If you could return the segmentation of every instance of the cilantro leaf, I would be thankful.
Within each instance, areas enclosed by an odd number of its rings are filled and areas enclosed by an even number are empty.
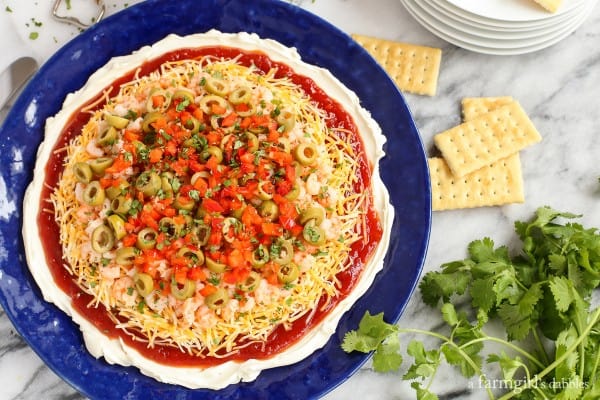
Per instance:
[[[397,370],[402,363],[402,357],[400,353],[400,344],[398,334],[398,326],[387,323],[383,320],[383,313],[372,315],[367,311],[363,316],[359,324],[358,330],[348,331],[345,335],[342,344],[342,349],[346,352],[358,351],[364,353],[374,352],[373,357],[373,367],[376,372],[385,372]]]
[[[560,312],[566,312],[570,306],[573,301],[573,297],[571,291],[571,287],[569,281],[564,277],[553,277],[549,282],[549,288],[555,300],[556,305],[556,309]]]
[[[578,361],[578,353],[566,353],[570,346],[577,340],[578,334],[576,329],[572,326],[570,328],[561,332],[556,339],[556,344],[555,357],[558,358],[565,354],[568,354],[564,362],[557,366],[554,373],[556,381],[568,381],[577,374],[575,369]]]
[[[504,380],[508,381],[513,379],[520,368],[526,368],[526,365],[522,361],[520,357],[511,358],[511,357],[507,355],[505,351],[501,351],[500,354],[491,354],[487,357],[486,361],[489,363],[496,363],[500,366],[503,377]]]
[[[371,337],[379,341],[382,341],[392,335],[397,334],[398,330],[397,326],[393,324],[386,323],[383,318],[384,316],[383,312],[379,313],[375,315],[372,315],[367,311],[361,320],[359,324],[359,328],[358,332],[363,335]]]
[[[342,344],[342,348],[345,352],[349,353],[353,351],[358,351],[363,353],[367,353],[373,351],[377,348],[378,342],[377,340],[368,336],[362,335],[355,331],[348,331],[345,335]]]
[[[439,350],[435,349],[428,351],[426,351],[422,342],[414,340],[409,343],[407,349],[407,353],[414,358],[414,362],[410,367],[403,377],[404,380],[409,380],[427,378],[434,375],[440,362],[440,354]]]
[[[393,334],[385,339],[383,342],[378,345],[373,355],[373,367],[376,372],[386,372],[395,371],[399,369],[402,363],[403,359],[400,353],[400,343],[398,334]]]
[[[471,279],[471,275],[468,271],[458,270],[457,271],[445,272],[430,272],[425,275],[419,286],[425,303],[431,306],[436,306],[441,298],[445,302],[449,301],[453,295],[460,295],[464,294]]]
[[[456,310],[453,304],[451,303],[444,303],[441,309],[443,320],[449,325],[452,326],[456,326],[459,322],[459,318],[457,314]]]

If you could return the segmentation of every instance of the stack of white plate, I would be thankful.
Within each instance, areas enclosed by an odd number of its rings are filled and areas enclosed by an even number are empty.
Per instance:
[[[400,0],[407,10],[418,22],[435,35],[462,48],[486,54],[509,55],[528,53],[551,46],[569,35],[583,23],[599,0],[564,0],[558,10],[552,13],[544,9],[533,0]]]

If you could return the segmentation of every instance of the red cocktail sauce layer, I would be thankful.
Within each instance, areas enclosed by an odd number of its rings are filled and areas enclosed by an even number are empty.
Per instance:
[[[83,293],[67,270],[63,266],[63,256],[58,225],[53,214],[41,211],[38,216],[38,226],[47,262],[56,283],[62,291],[71,297],[74,309],[110,338],[120,337],[129,346],[135,349],[145,357],[159,363],[171,366],[185,366],[208,367],[232,360],[262,359],[269,358],[281,352],[300,339],[323,320],[336,305],[352,291],[382,236],[382,229],[376,212],[370,204],[366,217],[368,234],[363,241],[354,244],[349,259],[351,265],[337,276],[341,284],[339,295],[325,304],[325,298],[321,299],[317,310],[296,321],[290,330],[279,327],[270,335],[267,343],[254,343],[225,358],[201,357],[187,354],[174,347],[156,345],[150,349],[143,340],[137,340],[116,327],[103,306],[88,307],[93,297]],[[362,142],[352,117],[341,105],[332,99],[308,77],[299,75],[285,64],[273,61],[262,52],[250,52],[224,46],[175,50],[142,65],[138,76],[144,76],[156,70],[165,62],[197,58],[207,55],[228,59],[238,57],[239,63],[246,66],[254,65],[265,73],[273,68],[277,69],[276,78],[287,77],[302,88],[329,116],[327,123],[329,127],[343,128],[347,131],[345,139],[355,149],[360,166],[360,179],[354,186],[355,192],[361,192],[370,185],[371,168],[364,151]],[[58,183],[63,168],[64,152],[55,151],[47,164],[45,183],[40,201],[40,210],[48,206],[46,200]],[[55,149],[65,148],[72,138],[80,134],[82,128],[88,121],[91,114],[78,111],[70,119],[55,145]],[[118,93],[120,85],[133,79],[135,71],[131,71],[100,93],[108,89],[112,93]],[[95,107],[102,108],[102,103]]]

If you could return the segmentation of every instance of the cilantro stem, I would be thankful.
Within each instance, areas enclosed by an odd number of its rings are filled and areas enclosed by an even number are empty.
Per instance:
[[[544,346],[540,338],[538,329],[537,328],[532,330],[534,339],[539,349],[540,353],[543,358],[543,362],[546,366],[550,361],[548,355]],[[543,368],[543,366],[539,364],[537,365]]]
[[[522,348],[511,343],[503,339],[495,337],[485,335],[485,336],[477,339],[473,339],[459,347],[467,347],[474,344],[481,342],[487,342],[485,341],[495,342],[503,345],[517,352],[525,357],[531,361],[537,366],[542,369],[544,368],[544,364],[541,362],[534,356]]]
[[[590,375],[590,380],[591,382],[595,382],[596,380],[596,375],[600,361],[600,352],[598,352],[595,359],[594,366]]]
[[[545,376],[551,372],[576,350],[584,340],[586,340],[591,331],[600,318],[600,307],[594,311],[591,321],[581,333],[577,339],[561,356],[557,358],[541,372],[535,375],[533,379],[527,382],[526,386],[517,388],[501,397],[497,400],[508,400],[521,393],[525,389],[529,389],[537,386],[537,383]]]
[[[491,385],[487,384],[489,383],[487,377],[479,367],[472,359],[468,354],[463,351],[463,346],[459,346],[453,342],[451,338],[445,336],[434,332],[423,330],[415,328],[400,328],[398,333],[408,333],[419,334],[436,338],[444,342],[442,345],[448,345],[454,347],[460,354],[463,358],[482,380],[486,389],[488,396],[490,400],[495,400],[495,396],[491,390]]]

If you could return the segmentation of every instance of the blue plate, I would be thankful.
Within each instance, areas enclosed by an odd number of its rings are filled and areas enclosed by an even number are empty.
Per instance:
[[[366,361],[367,356],[360,354],[346,354],[339,348],[344,332],[355,328],[366,310],[376,313],[383,311],[390,322],[398,319],[414,289],[422,268],[429,237],[431,215],[429,178],[424,150],[409,110],[402,96],[385,73],[360,46],[345,34],[321,19],[297,7],[279,0],[147,0],[110,17],[81,34],[56,53],[37,73],[14,105],[0,131],[0,192],[0,239],[0,302],[19,333],[53,371],[90,399],[168,398],[173,399],[306,399],[319,397],[345,380]],[[26,263],[21,232],[23,194],[31,179],[38,146],[43,139],[44,120],[58,112],[66,95],[80,88],[92,73],[113,57],[128,54],[171,33],[182,35],[205,31],[213,28],[226,32],[248,31],[297,48],[304,61],[327,68],[358,95],[363,105],[379,123],[388,139],[386,147],[387,156],[381,162],[382,177],[389,190],[396,213],[391,241],[384,268],[370,289],[341,320],[337,331],[325,347],[297,364],[264,371],[255,381],[231,386],[219,391],[186,389],[178,386],[162,384],[141,374],[137,369],[110,365],[89,355],[84,346],[79,329],[70,318],[45,301],[30,274]]]

